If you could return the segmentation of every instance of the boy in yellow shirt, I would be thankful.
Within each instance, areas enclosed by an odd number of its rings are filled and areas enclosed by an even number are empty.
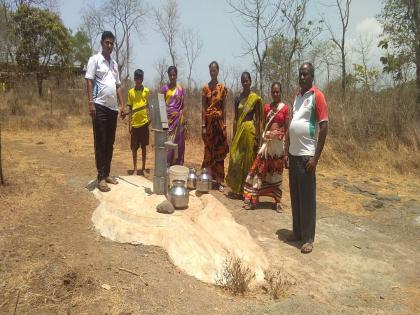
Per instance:
[[[127,105],[129,108],[129,112],[124,114],[124,116],[129,114],[130,123],[129,124],[129,131],[131,135],[131,146],[133,162],[133,175],[144,175],[146,160],[146,148],[149,143],[149,125],[150,121],[149,110],[149,102],[148,100],[150,92],[148,88],[143,86],[144,72],[140,69],[136,69],[134,75],[135,87],[129,90],[128,93]],[[140,146],[141,147],[142,153],[142,167],[140,171],[137,170],[137,152]]]

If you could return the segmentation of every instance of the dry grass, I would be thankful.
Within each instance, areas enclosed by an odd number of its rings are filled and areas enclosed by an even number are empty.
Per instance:
[[[325,92],[329,108],[330,128],[326,149],[322,157],[324,163],[333,166],[348,166],[369,169],[378,166],[386,166],[401,174],[420,173],[420,129],[414,115],[415,103],[413,96],[414,86],[406,86],[377,93],[369,93],[355,90],[349,92],[347,98],[342,100],[339,94],[339,90],[332,87]],[[69,127],[68,121],[77,118],[82,126],[90,126],[91,122],[86,110],[85,80],[81,77],[77,78],[67,78],[63,77],[58,80],[53,78],[44,82],[44,95],[41,99],[37,93],[35,81],[29,80],[14,83],[14,89],[2,94],[0,98],[0,117],[2,128],[10,131],[29,130],[36,132],[43,130],[62,130]],[[187,136],[188,144],[186,154],[193,164],[201,165],[203,146],[201,140],[201,99],[200,90],[187,94],[185,112],[188,122]],[[227,129],[229,142],[232,138],[233,104],[234,93],[229,93],[227,101]],[[124,127],[117,132],[117,146],[121,149],[129,147],[129,136],[126,127],[127,121],[119,121]],[[155,101],[155,96],[151,95],[151,101]],[[132,85],[127,82],[126,89]],[[153,144],[153,135],[150,140]]]
[[[279,299],[286,296],[289,292],[292,286],[296,284],[295,278],[283,269],[278,270],[269,270],[265,271],[264,278],[268,286],[262,288],[274,299]]]
[[[216,284],[220,286],[226,290],[234,295],[243,295],[250,290],[249,289],[250,284],[255,277],[255,275],[249,267],[245,266],[240,258],[231,256],[227,258],[224,263],[223,269],[216,279]]]

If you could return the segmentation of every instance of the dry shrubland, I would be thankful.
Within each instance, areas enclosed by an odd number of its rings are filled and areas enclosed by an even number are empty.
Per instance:
[[[255,280],[255,275],[252,271],[240,258],[233,256],[229,256],[225,260],[221,271],[216,280],[216,284],[220,286],[225,290],[234,295],[243,295],[250,291],[250,285],[253,280]],[[296,279],[282,268],[278,269],[270,269],[264,271],[264,279],[265,281],[260,288],[273,299],[279,299],[288,295],[291,289],[296,283]]]
[[[339,162],[354,165],[369,165],[374,160],[381,160],[383,164],[389,164],[399,172],[418,172],[420,165],[418,161],[420,146],[420,132],[419,123],[415,119],[415,85],[407,85],[374,92],[355,89],[348,92],[346,98],[342,99],[340,91],[332,86],[324,90],[329,108],[330,127],[326,151],[323,155],[323,159],[329,163]],[[12,130],[62,129],[67,127],[67,117],[79,117],[82,125],[90,125],[90,120],[87,113],[85,81],[82,77],[70,77],[50,78],[44,82],[44,95],[41,99],[37,94],[36,82],[34,78],[27,77],[15,83],[8,91],[1,92],[0,103],[0,117],[3,129]],[[200,138],[201,126],[201,90],[194,90],[187,93],[186,100],[186,114],[188,121],[188,139],[194,139]],[[228,139],[232,140],[233,102],[233,93],[230,93],[227,100],[227,122]],[[128,88],[133,85],[129,82],[125,82],[123,96]],[[155,94],[152,93],[151,100],[155,102]],[[286,98],[286,102],[290,104],[291,98]]]
[[[297,284],[295,278],[288,273],[282,268],[278,270],[266,270],[264,278],[266,282],[266,286],[263,287],[270,296],[274,299],[279,299],[286,296],[290,290],[293,285]]]
[[[249,287],[251,283],[254,279],[255,275],[250,268],[245,265],[240,258],[236,257],[227,257],[224,262],[223,269],[216,279],[216,284],[220,286],[226,290],[234,295],[244,294],[249,291]]]

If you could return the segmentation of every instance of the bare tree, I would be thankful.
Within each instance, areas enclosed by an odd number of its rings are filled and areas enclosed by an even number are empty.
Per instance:
[[[94,4],[90,5],[87,5],[85,9],[82,12],[82,27],[85,31],[89,38],[91,52],[95,51],[98,46],[98,38],[105,29],[103,16],[101,15],[100,10],[96,8]]]
[[[5,0],[2,2],[6,2],[14,9],[18,8],[20,6],[25,5],[33,7],[46,8],[50,10],[54,10],[57,9],[57,0]]]
[[[164,57],[162,57],[155,62],[154,65],[155,70],[158,72],[159,78],[159,89],[164,84],[166,72],[169,66],[167,59]]]
[[[314,44],[313,48],[309,54],[309,59],[317,70],[317,72],[324,72],[319,69],[325,69],[326,75],[326,83],[328,86],[331,80],[332,71],[339,67],[340,62],[340,58],[337,54],[337,50],[334,43],[329,40],[325,41],[320,41]]]
[[[369,91],[374,88],[374,84],[375,85],[379,75],[379,71],[369,65],[370,54],[372,46],[373,41],[373,37],[361,34],[359,34],[357,41],[357,46],[353,49],[359,57],[361,64],[353,64],[354,71],[354,75],[357,82],[361,83],[364,89]]]
[[[221,77],[221,82],[228,86],[229,86],[228,83],[229,77],[231,76],[231,72],[232,68],[228,66],[223,62],[219,62],[219,69],[220,67],[219,75],[220,79]]]
[[[115,34],[114,51],[116,60],[121,74],[124,70],[128,79],[131,59],[132,41],[132,34],[134,30],[139,34],[141,31],[141,26],[144,21],[147,10],[143,0],[107,0],[98,10],[93,6],[88,7],[83,14],[83,25],[91,39],[91,44],[93,48],[93,40],[106,29],[110,30]]]
[[[191,79],[193,66],[200,53],[203,46],[203,43],[199,37],[198,33],[191,28],[185,28],[181,35],[181,44],[185,52],[186,59],[188,64],[188,77],[187,75],[188,88],[189,92],[191,89],[191,83],[192,83]]]
[[[0,122],[0,184],[3,185],[5,184],[3,173],[2,164],[2,150],[1,133],[1,119]]]
[[[258,74],[256,83],[262,93],[263,92],[264,82],[264,65],[267,55],[267,50],[269,46],[269,41],[277,31],[277,25],[278,13],[281,1],[261,0],[227,0],[227,2],[232,9],[232,13],[239,15],[245,27],[252,30],[253,36],[246,36],[237,29],[246,46],[243,55],[252,55],[254,65]]]
[[[1,4],[0,9],[0,40],[2,44],[0,46],[0,60],[7,63],[14,62],[13,44],[11,38],[11,32],[12,34],[11,25],[11,4],[5,0],[1,0],[0,3]]]
[[[160,33],[168,47],[170,56],[172,61],[172,64],[176,66],[177,64],[177,58],[175,43],[180,27],[178,7],[178,4],[176,0],[167,0],[165,5],[162,10],[158,8],[154,9],[154,13],[156,26],[156,30]]]
[[[335,45],[339,48],[341,55],[341,85],[343,98],[345,96],[346,88],[346,49],[345,42],[349,19],[350,9],[350,5],[352,0],[336,0],[336,6],[339,12],[341,27],[341,36],[339,39],[334,32],[330,24],[327,23],[327,27],[331,35],[331,39]]]
[[[292,79],[292,66],[295,64],[299,65],[301,62],[303,52],[308,45],[321,33],[322,29],[319,24],[317,25],[313,20],[306,21],[306,8],[309,0],[286,0],[281,3],[281,11],[285,21],[284,30],[285,28],[285,33],[289,35],[290,43],[286,52],[286,60],[287,60],[284,82],[285,80],[285,92],[287,96],[289,93]],[[296,59],[297,54],[297,61]]]

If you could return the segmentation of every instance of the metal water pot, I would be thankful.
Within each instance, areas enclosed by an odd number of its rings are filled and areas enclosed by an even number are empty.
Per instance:
[[[186,181],[177,179],[172,182],[172,186],[169,191],[168,194],[168,199],[176,209],[184,208],[188,208],[189,196],[189,192],[186,188],[185,186],[185,182]]]
[[[194,168],[190,168],[189,171],[189,173],[187,179],[187,188],[191,190],[192,190],[196,189],[197,181],[197,177],[198,179],[196,172]]]
[[[197,188],[196,186],[197,191],[204,193],[208,193],[210,190],[212,186],[212,178],[210,174],[208,174],[208,172],[206,168],[203,168],[199,177],[198,176],[197,184]]]

